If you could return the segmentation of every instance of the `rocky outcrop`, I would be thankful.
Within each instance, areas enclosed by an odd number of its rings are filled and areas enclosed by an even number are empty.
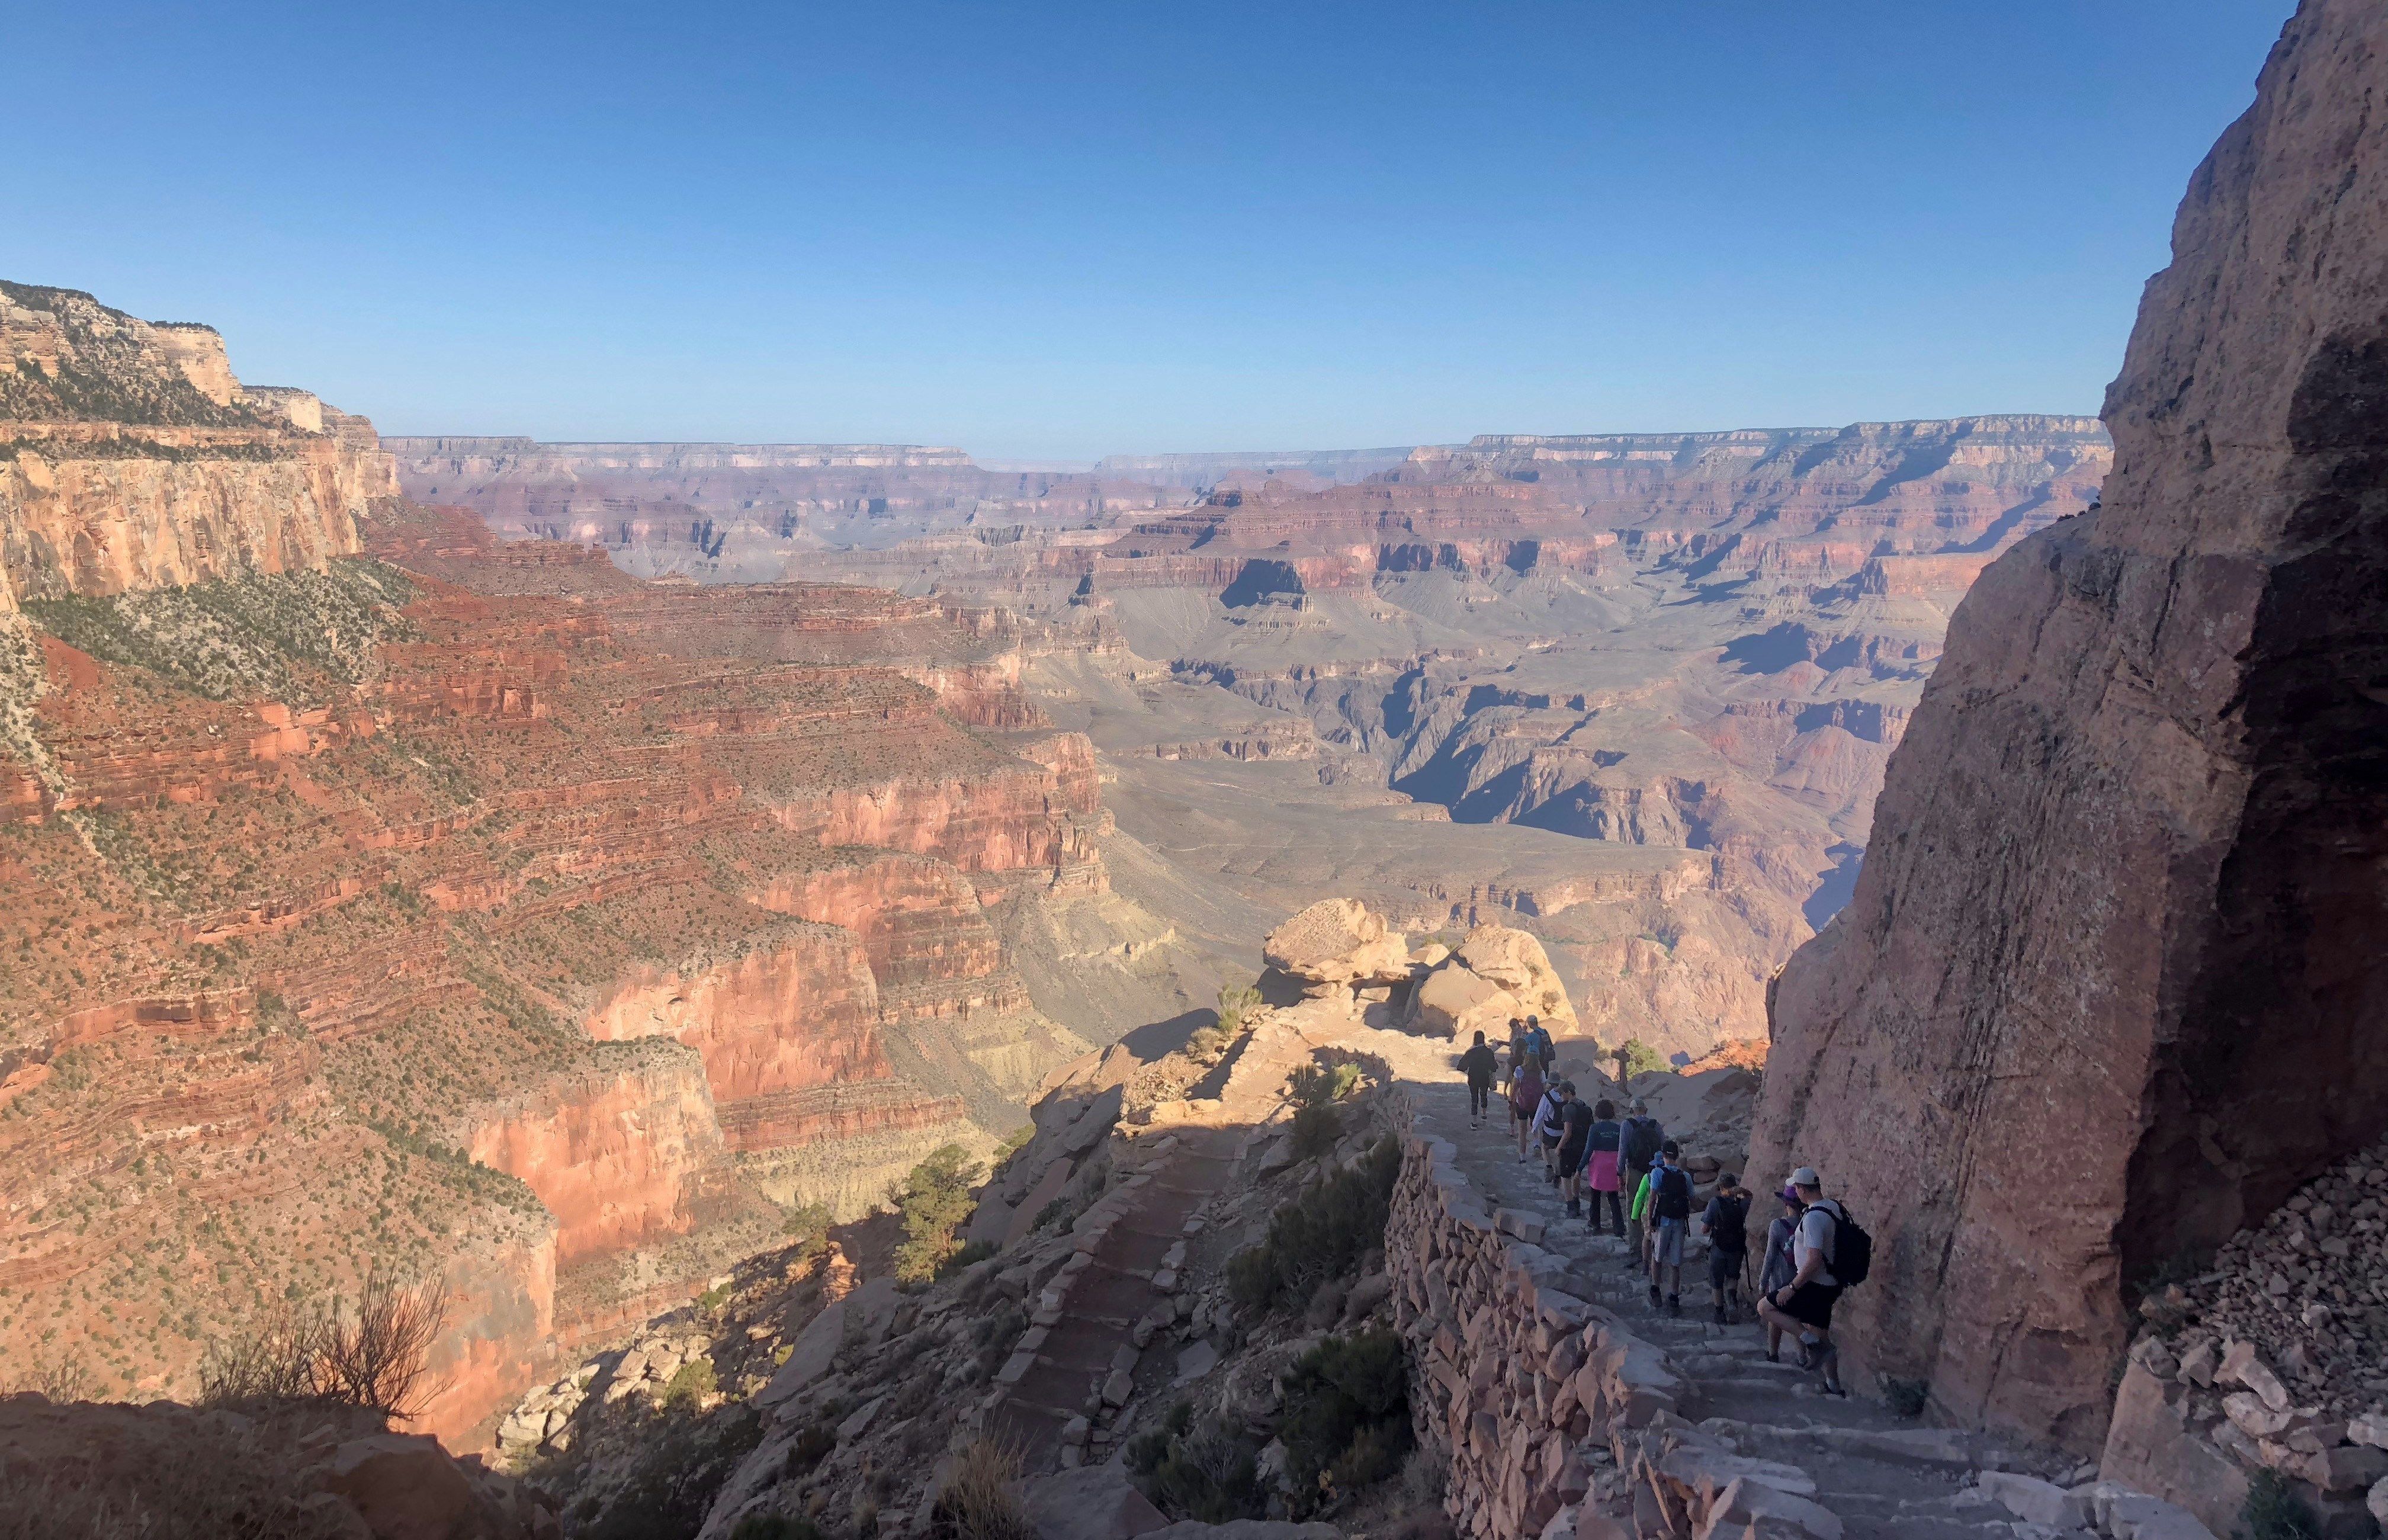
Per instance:
[[[115,1533],[264,1534],[311,1540],[556,1540],[564,1532],[549,1503],[534,1488],[449,1454],[437,1438],[388,1432],[384,1419],[343,1406],[271,1404],[203,1411],[158,1400],[147,1405],[56,1403],[31,1393],[0,1397],[0,1486],[10,1520],[26,1534],[93,1535]]]
[[[1530,933],[1504,925],[1482,925],[1469,932],[1457,950],[1437,960],[1412,990],[1406,1019],[1412,1029],[1462,1039],[1480,1031],[1495,1043],[1506,1041],[1508,1021],[1538,1014],[1553,1037],[1574,1037],[1581,1030],[1575,1011],[1540,941]]]
[[[358,549],[357,519],[372,498],[395,495],[397,482],[369,425],[288,391],[248,393],[229,371],[221,337],[206,326],[153,326],[75,291],[0,283],[0,608],[18,599],[113,593],[256,572],[310,568]]]
[[[1282,973],[1309,983],[1330,986],[1387,984],[1410,977],[1410,959],[1406,940],[1390,929],[1384,918],[1353,899],[1325,899],[1296,914],[1270,933],[1263,947],[1264,961]]]
[[[1813,1164],[1884,1240],[1872,1282],[1848,1302],[1849,1352],[1874,1371],[1927,1379],[1939,1412],[2096,1449],[2107,1421],[2109,1375],[2128,1343],[2127,1288],[2181,1253],[2209,1252],[2388,1121],[2388,961],[2373,941],[2387,927],[2388,708],[2377,688],[2388,640],[2388,273],[2377,259],[2388,223],[2388,122],[2362,107],[2388,84],[2388,20],[2375,6],[2311,0],[2282,32],[2249,110],[2198,169],[2175,226],[2173,265],[2152,281],[2105,414],[2117,446],[2102,508],[2029,539],[1988,568],[1966,600],[1886,783],[1850,907],[1783,973],[1752,1164],[1768,1181],[1793,1164]]]

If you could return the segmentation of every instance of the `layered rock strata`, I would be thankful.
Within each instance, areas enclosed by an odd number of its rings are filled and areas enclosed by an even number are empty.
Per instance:
[[[358,549],[357,519],[371,498],[396,494],[393,467],[366,421],[329,409],[303,391],[246,388],[229,370],[221,336],[201,325],[154,325],[105,306],[82,292],[0,282],[0,609],[21,598],[110,593],[251,572],[307,568]]]
[[[32,600],[31,689],[13,690],[0,785],[21,785],[0,866],[11,968],[0,972],[0,1161],[24,1178],[0,1218],[0,1334],[40,1370],[71,1355],[108,1388],[148,1394],[186,1386],[200,1350],[273,1298],[339,1289],[370,1255],[450,1279],[451,1332],[435,1347],[432,1428],[461,1433],[550,1368],[558,1349],[645,1317],[775,1237],[783,1203],[860,1206],[936,1142],[992,1145],[1044,1072],[1086,1046],[1035,1012],[985,909],[1102,887],[1091,759],[1063,735],[970,724],[1034,722],[997,654],[934,606],[836,587],[656,594],[578,549],[503,547],[474,519],[383,502],[363,521],[373,557],[73,604]],[[778,817],[786,807],[869,808],[833,829]]]
[[[1785,969],[1773,1002],[1774,1046],[1751,1160],[1762,1175],[1810,1163],[1885,1240],[1873,1282],[1848,1301],[1848,1352],[1874,1371],[1928,1379],[1939,1412],[2095,1449],[2107,1422],[2109,1376],[2129,1335],[2126,1289],[2180,1254],[2210,1252],[2388,1121],[2388,965],[2375,941],[2388,924],[2388,711],[2377,685],[2388,660],[2388,123],[2361,108],[2388,83],[2388,19],[2374,6],[2312,0],[2282,32],[2249,112],[2226,133],[2193,179],[2174,229],[2174,264],[2152,281],[2105,415],[2117,449],[2102,508],[2029,539],[1987,570],[1961,608],[1877,802],[1866,866],[1844,916]]]

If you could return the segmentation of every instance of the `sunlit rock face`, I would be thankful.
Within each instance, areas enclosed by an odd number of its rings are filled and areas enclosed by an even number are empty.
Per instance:
[[[2373,6],[2315,0],[2282,32],[2250,112],[2226,133],[2193,179],[2175,223],[2173,265],[2152,281],[2105,414],[2117,451],[2101,509],[2031,538],[1989,568],[1958,612],[1941,661],[1891,763],[1853,901],[1784,972],[1752,1165],[1762,1175],[1812,1163],[1886,1241],[1873,1282],[1850,1296],[1848,1342],[1873,1368],[1928,1378],[1945,1412],[2094,1445],[2127,1330],[2122,1287],[2158,1263],[2209,1248],[2379,1130],[2388,1115],[2388,124],[2365,108],[2388,83],[2388,18]]]

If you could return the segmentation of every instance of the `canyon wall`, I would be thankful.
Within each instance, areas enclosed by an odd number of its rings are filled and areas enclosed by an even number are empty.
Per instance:
[[[0,282],[0,607],[18,598],[114,593],[252,572],[305,569],[358,550],[356,519],[371,498],[396,493],[392,465],[365,421],[328,409],[305,391],[245,388],[230,371],[221,337],[203,325],[151,325],[76,291]]]
[[[1846,1353],[1877,1372],[1927,1379],[1939,1413],[2095,1448],[2130,1323],[2125,1308],[2156,1265],[2202,1255],[2388,1123],[2388,123],[2368,107],[2388,85],[2388,14],[2351,0],[2307,0],[2263,70],[2256,100],[2196,172],[2175,224],[2173,264],[2151,282],[2106,414],[2117,449],[2101,508],[2030,538],[1989,567],[1961,607],[1876,803],[1867,861],[1848,910],[1785,968],[1773,999],[1773,1047],[1751,1165],[1766,1180],[1810,1163],[1883,1239],[1872,1280],[1846,1302]]]

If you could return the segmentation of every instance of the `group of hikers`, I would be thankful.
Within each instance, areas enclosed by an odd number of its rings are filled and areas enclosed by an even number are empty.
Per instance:
[[[1649,1306],[1680,1317],[1682,1275],[1697,1183],[1644,1098],[1630,1098],[1622,1117],[1609,1098],[1585,1103],[1572,1080],[1555,1078],[1556,1047],[1536,1016],[1511,1020],[1505,1064],[1480,1030],[1460,1059],[1470,1092],[1471,1127],[1486,1126],[1496,1096],[1505,1109],[1519,1163],[1540,1158],[1550,1184],[1564,1193],[1568,1217],[1586,1218],[1591,1230],[1633,1241],[1623,1266],[1646,1275]],[[1793,1172],[1776,1195],[1782,1210],[1768,1226],[1766,1250],[1756,1279],[1755,1314],[1766,1330],[1768,1360],[1779,1362],[1785,1339],[1795,1343],[1799,1367],[1821,1371],[1827,1394],[1844,1395],[1830,1325],[1842,1289],[1863,1278],[1872,1243],[1837,1201],[1824,1197],[1819,1173],[1804,1165]],[[1748,1268],[1748,1219],[1754,1198],[1734,1172],[1722,1171],[1702,1213],[1713,1321],[1723,1326],[1740,1322]]]

